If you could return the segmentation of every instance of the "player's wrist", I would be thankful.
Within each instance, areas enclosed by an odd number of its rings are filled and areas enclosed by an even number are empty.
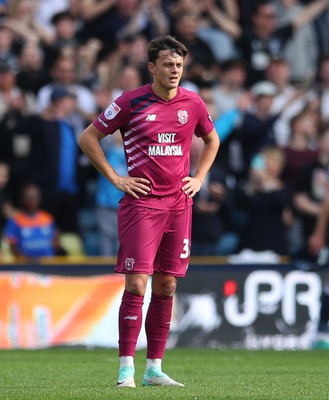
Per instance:
[[[119,175],[115,174],[109,177],[109,181],[116,187],[118,187],[120,184],[120,179],[121,177]]]
[[[201,177],[194,176],[194,179],[198,180],[200,183],[201,186],[203,183],[203,179],[199,178]]]

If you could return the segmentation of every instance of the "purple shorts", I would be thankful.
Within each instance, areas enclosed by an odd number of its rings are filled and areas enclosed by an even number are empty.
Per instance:
[[[182,210],[162,210],[145,208],[125,203],[120,203],[118,214],[118,229],[120,244],[115,272],[126,274],[141,274],[152,275],[154,271],[177,277],[184,277],[186,273],[188,266],[190,254],[191,232],[191,206]]]

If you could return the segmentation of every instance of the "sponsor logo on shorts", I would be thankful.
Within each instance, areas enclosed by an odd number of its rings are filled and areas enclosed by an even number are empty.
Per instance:
[[[108,106],[104,112],[104,115],[107,120],[112,120],[121,110],[121,109],[114,101],[112,104]]]
[[[177,112],[178,122],[182,124],[186,124],[188,121],[188,112],[185,110],[180,110]]]
[[[133,269],[135,261],[134,258],[126,258],[125,263],[125,268],[129,271]]]

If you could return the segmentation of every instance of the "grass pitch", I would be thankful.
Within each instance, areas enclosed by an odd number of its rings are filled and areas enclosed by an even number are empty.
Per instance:
[[[141,387],[141,381],[145,366],[145,351],[137,352],[135,361],[137,389],[115,387],[118,369],[118,359],[116,350],[98,349],[94,350],[80,349],[49,349],[30,351],[18,350],[0,351],[0,399],[13,400],[20,399],[47,400],[100,399],[123,400],[205,400],[210,399],[227,400],[231,399],[274,400],[324,400],[329,398],[329,350],[299,351],[290,352],[231,350],[193,349],[178,349],[167,351],[163,364],[164,371],[177,380],[184,383],[186,387]]]

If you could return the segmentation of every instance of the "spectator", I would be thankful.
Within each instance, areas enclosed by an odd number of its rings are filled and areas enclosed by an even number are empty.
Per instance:
[[[194,0],[180,0],[170,2],[169,8],[169,12],[172,19],[176,19],[180,15],[187,13],[192,12],[198,17],[200,21],[197,33],[198,37],[208,44],[212,51],[217,62],[223,62],[237,56],[235,45],[231,35],[231,24],[229,18],[237,21],[239,17],[239,10],[236,0],[204,0],[200,1]]]
[[[216,119],[218,115],[218,111],[213,97],[212,88],[208,87],[206,87],[198,89],[198,93],[207,106],[207,108],[209,112],[210,117],[214,120]]]
[[[0,17],[4,17],[7,13],[8,11],[8,1],[6,0],[2,0],[0,3]]]
[[[224,113],[237,107],[237,102],[241,95],[245,91],[244,87],[246,80],[246,68],[244,62],[238,59],[230,59],[220,64],[218,71],[218,80],[212,88],[213,97],[217,111],[217,118]]]
[[[306,109],[301,112],[291,119],[291,130],[290,139],[288,145],[283,147],[282,148],[286,158],[285,167],[282,174],[283,181],[292,189],[293,189],[299,173],[304,167],[317,159],[318,155],[318,130],[319,128],[315,114],[306,108]],[[302,246],[302,222],[300,217],[295,213],[292,214],[293,218],[289,227],[288,232],[289,254],[293,254]]]
[[[33,19],[35,24],[43,30],[43,32],[51,37],[55,32],[53,23],[52,22],[52,18],[55,14],[63,11],[70,10],[75,14],[76,9],[78,4],[78,0],[58,0],[54,1],[44,0],[38,0],[36,5]]]
[[[112,91],[108,86],[104,86],[99,84],[100,85],[95,85],[94,90],[95,97],[97,106],[97,110],[99,110],[99,112],[107,107],[110,98],[114,100],[113,96]]]
[[[38,44],[34,42],[28,42],[23,45],[19,54],[18,55],[18,61],[19,67],[18,72],[16,76],[17,82],[17,86],[24,91],[31,93],[36,96],[40,88],[49,83],[50,77],[48,72],[45,66],[44,58],[44,54],[42,50]]]
[[[284,166],[284,155],[280,149],[273,147],[265,147],[254,157],[250,167],[248,179],[244,187],[239,188],[238,193],[238,204],[247,214],[247,220],[245,225],[242,229],[240,237],[240,249],[250,249],[256,251],[263,251],[270,250],[280,255],[288,255],[287,236],[287,224],[290,219],[290,207],[291,201],[290,190],[285,185],[280,176]]]
[[[129,64],[129,65],[133,66],[139,70],[141,77],[143,85],[144,84],[150,83],[151,78],[149,72],[147,68],[147,50],[146,52],[147,44],[147,38],[143,35],[138,35],[127,38],[129,45],[128,52],[126,57],[124,59],[125,64]]]
[[[324,11],[318,16],[315,19],[311,24],[312,32],[315,36],[317,41],[317,46],[319,50],[319,57],[321,57],[326,54],[327,54],[329,49],[327,41],[329,30],[328,22],[329,15],[328,11]],[[289,8],[291,2],[292,7],[295,8],[296,4],[296,0],[290,1],[292,0],[274,0],[275,4],[279,10],[279,16],[281,11],[283,13],[283,7],[281,3],[287,3]],[[315,0],[299,0],[297,4],[301,4],[303,6],[307,5],[313,2]]]
[[[46,256],[49,257],[58,254],[62,255],[64,253],[59,244],[59,235],[56,229],[53,217],[45,211],[40,209],[41,198],[41,194],[37,186],[33,184],[26,184],[22,189],[20,200],[21,207],[12,217],[8,219],[5,230],[5,236],[9,243],[12,253],[17,257],[31,258],[33,259]]]
[[[98,61],[99,53],[101,49],[101,42],[97,39],[90,39],[88,42],[82,43],[76,48],[75,56],[76,72],[76,80],[84,87],[86,87],[93,92],[95,86],[100,84],[99,69]]]
[[[291,70],[287,61],[281,57],[276,57],[271,59],[265,72],[267,79],[276,85],[277,89],[277,93],[273,99],[272,112],[275,113],[282,111],[279,117],[275,122],[273,127],[274,135],[277,144],[281,146],[285,146],[288,144],[290,135],[290,124],[291,118],[300,113],[310,100],[308,95],[303,88],[299,88],[291,83]]]
[[[314,25],[316,33],[318,39],[320,58],[324,56],[329,53],[329,46],[327,38],[328,38],[329,34],[329,12],[327,11],[318,16],[319,17],[314,21]]]
[[[145,34],[147,38],[150,38],[167,31],[167,21],[159,0],[144,0],[140,1],[134,0],[82,0],[80,7],[80,16],[83,22],[81,35],[84,40],[90,39],[91,37],[100,39],[104,45],[108,40],[108,38],[112,38],[117,41],[127,35]]]
[[[14,36],[16,42],[21,45],[19,42],[30,42],[39,43],[39,42],[44,34],[44,31],[40,25],[36,22],[35,17],[35,13],[38,6],[38,1],[24,0],[19,1],[11,1],[9,6],[8,13],[4,21],[5,25],[11,30]]]
[[[136,88],[142,84],[142,78],[139,70],[135,67],[130,65],[125,65],[127,66],[124,66],[119,75],[114,88],[113,89],[112,96],[113,100],[120,96],[123,92]]]
[[[243,59],[248,63],[248,85],[251,85],[261,80],[265,80],[265,71],[271,58],[281,56],[285,45],[292,36],[294,31],[312,21],[322,12],[328,9],[329,5],[327,0],[316,0],[307,6],[287,24],[283,26],[278,26],[276,10],[274,4],[269,0],[259,0],[254,3],[251,18],[251,25],[249,29],[245,31],[237,24],[232,20],[231,34],[235,37]],[[309,49],[306,46],[303,53],[308,54]]]
[[[78,24],[77,20],[72,13],[68,10],[64,10],[56,13],[52,16],[51,21],[54,27],[54,34],[50,37],[44,39],[44,43],[46,59],[49,64],[58,57],[75,57],[77,49],[80,43],[77,36]]]
[[[150,74],[145,66],[146,64],[147,54],[145,50],[147,45],[146,38],[142,35],[138,35],[133,37],[126,37],[122,40],[119,41],[117,48],[102,60],[99,65],[98,72],[100,83],[103,87],[107,87],[113,90],[118,86],[118,81],[122,81],[120,85],[126,86],[126,85],[121,78],[123,70],[129,73],[130,79],[134,76],[136,77],[132,80],[136,80],[138,75],[142,84],[148,83],[150,79]],[[135,73],[131,71],[134,69]],[[127,65],[129,68],[126,69]]]
[[[203,17],[198,31],[198,35],[209,44],[217,61],[222,62],[237,57],[237,52],[231,31],[230,23],[227,22],[227,16],[233,20],[238,21],[239,13],[238,5],[236,0],[203,0],[201,3],[204,9],[203,13]]]
[[[119,18],[115,27],[111,25],[112,18],[117,1],[115,0],[81,0],[78,15],[82,23],[79,35],[82,41],[85,41],[91,38],[98,38],[103,43],[105,43],[110,36],[116,42],[117,38],[115,36],[114,32],[117,26],[121,21]],[[135,1],[128,1],[126,11],[130,16],[134,14],[135,10]]]
[[[295,212],[302,222],[302,243],[301,248],[307,247],[307,241],[314,229],[316,220],[322,206],[328,187],[329,150],[329,130],[327,127],[320,136],[319,145],[319,150],[317,159],[300,170],[293,188],[293,204]]]
[[[4,21],[0,21],[0,61],[7,62],[10,67],[16,72],[18,68],[18,63],[15,48],[15,43],[14,34],[12,30],[7,27]]]
[[[52,81],[40,89],[37,95],[37,108],[39,112],[43,111],[50,105],[50,97],[53,90],[58,86],[64,87],[69,91],[76,96],[77,102],[77,109],[86,120],[90,120],[95,114],[96,108],[95,99],[91,91],[77,82],[76,67],[74,58],[70,57],[59,57],[54,63],[50,71]]]
[[[208,44],[197,36],[197,32],[200,22],[198,17],[191,13],[186,13],[177,17],[174,23],[174,35],[182,42],[183,42],[188,49],[188,56],[186,62],[183,79],[190,81],[200,86],[206,86],[212,84],[214,80],[214,73],[215,61],[214,56]]]
[[[314,79],[317,67],[319,56],[319,44],[313,23],[308,23],[295,30],[291,38],[284,47],[282,55],[289,65],[291,70],[291,78],[293,82],[302,82]],[[290,23],[304,10],[305,6],[299,0],[279,0],[277,9],[278,21],[278,26],[283,26]]]
[[[212,256],[221,255],[226,255],[234,253],[237,247],[238,239],[236,234],[229,231],[230,227],[230,214],[232,203],[232,191],[230,185],[230,178],[223,168],[217,165],[213,165],[209,172],[199,193],[195,196],[192,210],[193,214],[192,235],[192,255],[208,255]],[[196,138],[192,140],[191,155],[191,174],[194,175],[198,161],[202,145],[201,140]]]
[[[123,37],[129,35],[143,34],[147,40],[149,40],[156,36],[160,35],[164,35],[168,33],[169,29],[169,25],[167,17],[162,7],[162,1],[158,0],[141,0],[139,5],[134,15],[129,22],[119,33],[119,37]]]
[[[79,152],[76,140],[76,135],[72,127],[69,123],[71,114],[75,112],[77,101],[76,97],[64,87],[58,87],[51,92],[51,105],[43,115],[32,118],[29,125],[29,132],[31,139],[31,153],[29,159],[27,174],[41,189],[43,200],[43,208],[52,214],[55,218],[56,224],[62,232],[71,232],[78,233],[79,229],[78,222],[78,208],[79,204],[78,200],[79,188],[82,184],[79,180],[78,158]]]
[[[30,148],[30,140],[26,130],[27,126],[27,119],[35,110],[35,104],[33,96],[22,91],[16,84],[16,74],[11,65],[5,61],[0,61],[0,157],[8,163],[11,173],[11,189],[14,201],[16,202],[18,198],[18,189],[24,180],[26,171],[26,163]]]
[[[316,88],[318,93],[320,97],[320,107],[321,119],[324,125],[329,123],[329,53],[321,59],[319,69],[319,84],[317,88]]]
[[[301,169],[315,160],[318,155],[318,140],[319,142],[318,131],[319,127],[313,113],[312,113],[306,109],[295,116],[291,120],[291,128],[290,139],[288,145],[283,147],[282,148],[286,158],[285,169],[284,167],[282,178],[291,188],[293,186]]]
[[[97,225],[100,236],[100,245],[101,255],[106,256],[116,256],[119,246],[119,242],[117,224],[117,213],[120,199],[123,197],[123,193],[117,189],[102,175],[98,174],[96,193],[96,213]],[[127,175],[127,169],[122,140],[120,133],[116,133],[111,139],[107,149],[105,149],[105,153],[107,160],[121,176]]]
[[[216,162],[218,162],[234,175],[238,179],[240,178],[240,174],[243,167],[242,151],[241,144],[236,135],[236,130],[239,126],[246,112],[250,111],[252,104],[252,96],[250,95],[250,91],[243,92],[237,100],[236,107],[225,112],[213,120],[221,141],[221,148],[220,157],[216,157]]]
[[[97,66],[97,76],[99,80],[99,83],[101,86],[111,90],[116,79],[118,73],[126,63],[127,58],[131,47],[131,37],[126,38],[126,37],[116,41],[110,42],[108,48],[103,47],[98,51],[98,55],[96,60]]]
[[[45,2],[42,0],[35,1],[27,0],[20,0],[12,3],[9,14],[11,18],[6,20],[6,25],[12,29],[17,34],[29,41],[43,45],[46,51],[46,55],[44,62],[48,66],[52,64],[54,57],[60,54],[65,55],[71,54],[75,47],[78,41],[77,32],[77,26],[74,13],[75,8],[74,6],[75,0],[60,0],[51,5],[48,1],[47,11],[44,8]]]
[[[8,61],[1,60],[0,65],[0,118],[3,118],[6,114],[16,110],[20,111],[24,110],[27,114],[32,112],[34,109],[34,98],[31,96],[25,93],[17,87],[16,74],[14,69]]]
[[[253,6],[252,1],[237,0],[238,10],[239,14],[239,18],[238,21],[243,30],[245,30],[249,28],[251,24],[251,18],[252,10]]]
[[[2,236],[5,225],[8,218],[11,214],[12,210],[12,198],[9,187],[10,173],[10,169],[8,164],[0,159],[0,244],[1,242]]]
[[[253,86],[251,92],[251,105],[249,97],[245,95],[239,100],[238,107],[224,114],[215,121],[215,125],[220,135],[220,139],[226,143],[223,147],[225,153],[226,163],[228,169],[236,176],[237,180],[246,179],[252,158],[264,145],[276,145],[273,133],[273,125],[279,114],[272,114],[271,109],[274,97],[277,92],[276,86],[270,82],[266,81],[262,81]]]

